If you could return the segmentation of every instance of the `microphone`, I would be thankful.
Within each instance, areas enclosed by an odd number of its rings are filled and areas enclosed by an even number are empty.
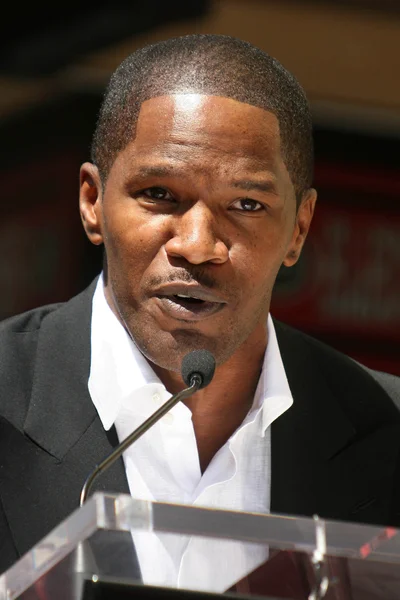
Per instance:
[[[214,375],[215,369],[215,359],[211,352],[204,350],[194,350],[187,354],[183,359],[181,367],[181,374],[184,381],[188,387],[172,397],[167,401],[154,413],[137,428],[124,440],[100,463],[95,468],[88,476],[81,491],[80,500],[81,507],[87,499],[90,490],[95,479],[118,459],[123,453],[128,448],[173,407],[180,401],[189,397],[199,390],[209,385]]]
[[[195,380],[201,379],[197,389],[201,389],[209,385],[214,375],[215,369],[215,359],[211,352],[204,350],[194,350],[185,355],[182,361],[181,372],[182,377],[188,388],[192,386]]]

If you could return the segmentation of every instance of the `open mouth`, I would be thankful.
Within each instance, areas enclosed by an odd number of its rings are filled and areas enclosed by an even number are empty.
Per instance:
[[[162,295],[156,296],[161,308],[171,316],[178,319],[187,320],[198,320],[209,316],[216,313],[224,307],[226,303],[218,302],[212,302],[200,299],[194,296],[189,296],[181,294],[175,294],[171,295]]]
[[[200,306],[204,304],[207,304],[207,302],[201,299],[189,296],[176,294],[170,297],[172,301],[177,303],[184,307],[186,307],[190,309],[191,306],[196,305]]]

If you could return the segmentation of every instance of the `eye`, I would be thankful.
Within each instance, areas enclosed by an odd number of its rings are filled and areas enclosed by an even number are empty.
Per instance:
[[[233,208],[246,212],[257,212],[261,210],[263,210],[264,206],[259,202],[250,198],[242,198],[242,199],[235,201],[232,205]]]
[[[142,191],[141,194],[148,198],[152,200],[161,201],[169,201],[173,200],[173,198],[169,192],[164,188],[160,187],[151,187]]]

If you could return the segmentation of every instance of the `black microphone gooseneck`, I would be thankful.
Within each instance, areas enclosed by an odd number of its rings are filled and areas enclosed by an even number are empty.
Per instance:
[[[215,369],[215,360],[213,355],[207,350],[194,350],[186,355],[182,362],[181,372],[184,382],[189,386],[172,397],[166,402],[154,413],[137,428],[124,440],[100,463],[95,468],[89,475],[86,480],[82,489],[80,497],[80,507],[84,504],[95,479],[121,456],[125,450],[139,438],[174,406],[180,401],[189,397],[198,390],[207,386],[211,381],[213,377]]]

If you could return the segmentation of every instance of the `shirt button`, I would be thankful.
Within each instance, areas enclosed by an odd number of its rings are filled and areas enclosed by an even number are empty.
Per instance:
[[[172,424],[174,420],[174,418],[172,414],[171,413],[167,413],[164,417],[163,420],[168,424]]]
[[[152,397],[153,401],[158,404],[159,404],[161,399],[159,394],[158,393],[154,393]]]

